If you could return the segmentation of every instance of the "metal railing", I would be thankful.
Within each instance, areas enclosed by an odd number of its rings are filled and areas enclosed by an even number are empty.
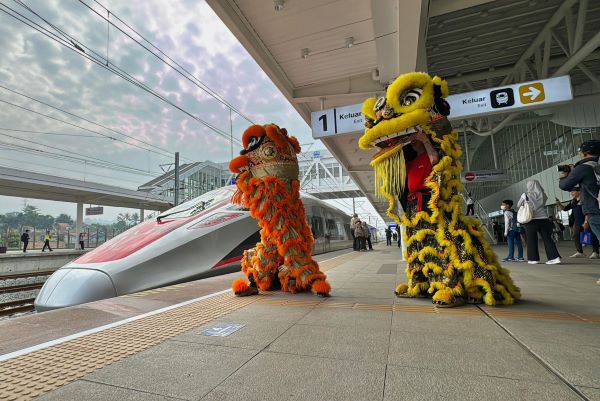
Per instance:
[[[29,240],[27,250],[39,250],[43,248],[45,242],[44,238],[47,230],[26,226],[19,227],[21,228],[8,227],[0,231],[0,247],[5,247],[9,250],[19,250],[23,248],[23,244],[21,241],[21,236],[28,228],[29,232]],[[99,246],[125,231],[128,227],[121,230],[107,227],[89,227],[84,230],[84,248],[94,248]],[[80,245],[79,242],[79,233],[70,229],[54,229],[50,230],[50,245],[52,249],[78,249]]]
[[[489,217],[489,213],[484,209],[480,202],[475,201],[475,217],[477,217],[481,223],[482,228],[484,229],[489,239],[494,245],[498,245],[498,241],[495,235],[494,236],[494,231],[492,223],[492,219]]]

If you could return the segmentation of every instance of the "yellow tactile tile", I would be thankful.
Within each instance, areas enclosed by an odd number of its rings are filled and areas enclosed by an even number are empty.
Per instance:
[[[125,324],[83,337],[72,340],[21,356],[0,363],[0,400],[29,400],[76,380],[96,370],[156,345],[166,340],[245,306],[260,299],[259,297],[237,298],[229,294],[223,294]]]

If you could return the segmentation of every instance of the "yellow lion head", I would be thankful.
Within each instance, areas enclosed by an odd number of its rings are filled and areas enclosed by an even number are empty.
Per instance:
[[[398,153],[402,147],[411,141],[414,135],[424,131],[422,127],[430,127],[432,122],[449,114],[449,106],[444,99],[448,94],[448,86],[446,81],[436,76],[432,78],[427,73],[415,72],[401,75],[387,88],[386,96],[378,99],[370,98],[363,103],[362,112],[365,117],[365,132],[358,142],[360,149],[380,148],[379,152],[372,158],[371,165],[374,166]]]

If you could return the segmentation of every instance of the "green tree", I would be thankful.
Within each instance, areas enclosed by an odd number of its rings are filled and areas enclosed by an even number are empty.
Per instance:
[[[68,215],[64,213],[61,214],[55,218],[55,223],[65,223],[70,225],[71,227],[74,223],[74,220]]]

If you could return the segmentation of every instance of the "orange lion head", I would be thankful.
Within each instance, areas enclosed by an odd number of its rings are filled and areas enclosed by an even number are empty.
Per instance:
[[[253,177],[260,178],[268,176],[275,176],[281,178],[298,179],[299,169],[296,154],[300,152],[300,145],[295,137],[289,136],[285,128],[280,128],[274,124],[268,124],[263,126],[259,125],[253,125],[246,129],[242,137],[242,142],[244,149],[241,151],[239,156],[230,161],[229,168],[233,173],[238,173],[249,172]]]

